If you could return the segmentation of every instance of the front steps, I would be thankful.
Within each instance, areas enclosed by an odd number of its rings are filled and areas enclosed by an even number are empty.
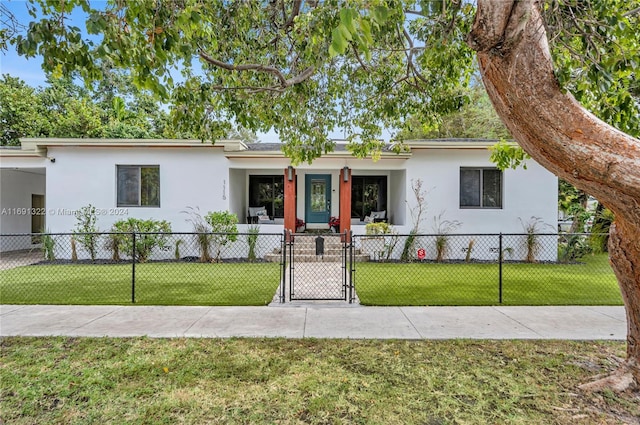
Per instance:
[[[334,262],[338,263],[343,261],[344,249],[340,234],[310,234],[294,234],[293,251],[294,262]],[[360,249],[353,249],[353,261],[360,262],[370,261],[370,255],[361,253]],[[272,262],[280,262],[282,259],[282,254],[278,248],[271,253],[265,255],[265,260]],[[324,249],[322,254],[316,255],[317,251],[317,245],[323,245]],[[318,238],[322,238],[322,242],[318,242]],[[286,256],[289,257],[289,251]]]

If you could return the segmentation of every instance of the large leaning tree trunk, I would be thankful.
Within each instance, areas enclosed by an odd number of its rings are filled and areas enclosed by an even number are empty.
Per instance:
[[[546,33],[537,2],[533,0],[479,0],[474,26],[468,38],[469,45],[476,50],[484,84],[496,110],[522,148],[538,162],[553,173],[596,197],[615,213],[615,224],[611,227],[609,244],[610,260],[619,283],[626,310],[627,322],[627,360],[619,371],[591,388],[596,389],[601,385],[620,390],[626,388],[634,381],[640,384],[640,141],[608,125],[583,108],[571,95],[562,92],[555,77]]]

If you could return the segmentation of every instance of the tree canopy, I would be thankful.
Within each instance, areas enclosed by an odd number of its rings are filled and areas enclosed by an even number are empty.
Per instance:
[[[25,56],[44,55],[44,69],[57,75],[78,72],[87,80],[102,79],[101,61],[130,71],[135,85],[149,90],[169,105],[176,128],[210,140],[225,136],[233,122],[254,132],[274,129],[285,143],[284,152],[295,161],[309,161],[334,148],[327,136],[333,129],[345,129],[353,153],[360,156],[379,151],[381,128],[402,129],[413,115],[428,124],[442,114],[458,109],[469,99],[463,90],[474,71],[473,53],[466,43],[475,11],[471,3],[456,1],[354,1],[278,0],[274,1],[178,0],[99,3],[96,9],[89,0],[31,0],[33,20],[25,31],[5,31],[0,36]],[[635,31],[638,1],[597,1],[555,0],[545,3],[545,15],[550,27],[559,80],[592,110],[624,131],[637,134],[640,121],[638,107],[637,58],[631,53],[640,49]],[[73,11],[82,9],[85,17],[84,28],[69,19]]]
[[[191,138],[195,136],[190,133],[177,131],[170,118],[170,114],[162,107],[148,90],[142,90],[137,88],[126,73],[105,69],[103,78],[86,87],[75,83],[73,79],[67,76],[57,78],[49,77],[45,86],[33,88],[20,79],[6,74],[0,77],[0,145],[20,145],[19,139],[23,137],[134,138]],[[249,142],[258,142],[257,136],[248,130],[235,126],[226,134],[226,138],[234,138]]]
[[[404,127],[400,130],[397,136],[400,140],[415,139],[448,138],[475,138],[498,139],[511,139],[511,135],[494,109],[481,81],[475,81],[469,88],[462,91],[463,96],[469,99],[459,109],[442,115],[434,120],[425,120],[419,115],[412,116],[404,123]]]

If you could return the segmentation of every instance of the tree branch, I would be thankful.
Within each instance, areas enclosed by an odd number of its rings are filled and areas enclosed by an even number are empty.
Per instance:
[[[293,8],[291,14],[286,22],[285,21],[284,28],[286,29],[292,26],[294,21],[295,17],[299,15],[302,3],[302,0],[295,0],[293,6]]]
[[[640,7],[637,8],[632,10],[631,10],[623,14],[623,16],[627,17],[635,14],[640,14]]]
[[[226,63],[218,60],[210,56],[202,50],[199,51],[199,56],[211,65],[230,71],[252,71],[268,73],[274,75],[280,83],[279,86],[282,88],[286,88],[296,84],[298,84],[309,78],[314,74],[315,70],[313,66],[308,67],[299,74],[291,78],[287,79],[283,73],[278,69],[272,66],[259,64],[249,64],[235,65]]]

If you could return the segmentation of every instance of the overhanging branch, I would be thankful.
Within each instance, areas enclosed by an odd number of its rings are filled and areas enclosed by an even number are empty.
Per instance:
[[[311,77],[315,73],[315,68],[312,66],[308,67],[294,77],[288,78],[278,69],[272,66],[259,64],[246,64],[236,65],[223,62],[212,57],[200,49],[199,56],[208,63],[219,68],[231,71],[236,71],[240,72],[247,71],[251,71],[267,73],[273,75],[279,82],[279,87],[286,88],[300,83]]]

